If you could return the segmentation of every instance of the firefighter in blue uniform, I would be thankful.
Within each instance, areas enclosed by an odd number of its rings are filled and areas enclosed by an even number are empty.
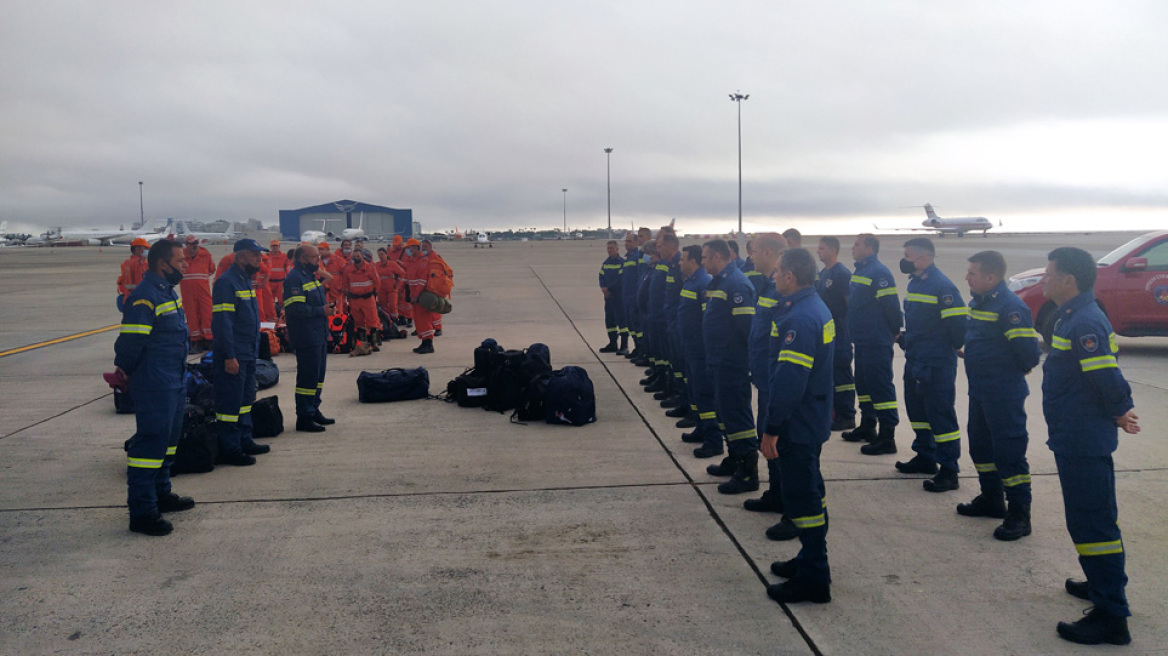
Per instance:
[[[817,249],[818,258],[824,265],[816,284],[816,290],[831,312],[837,332],[835,342],[833,371],[834,393],[832,431],[843,431],[855,428],[855,382],[852,372],[852,346],[847,329],[848,301],[851,273],[838,259],[840,243],[836,237],[826,236],[820,239]]]
[[[830,437],[832,412],[834,325],[830,311],[815,291],[816,265],[810,253],[800,248],[784,251],[779,269],[773,277],[782,301],[773,323],[772,339],[777,342],[778,355],[772,364],[765,429],[761,447],[764,458],[777,459],[781,472],[782,499],[786,514],[797,528],[802,548],[794,559],[772,563],[771,572],[788,581],[768,586],[767,595],[780,603],[807,602],[829,603],[831,578],[827,555],[828,514],[820,460],[822,445]]]
[[[255,372],[260,333],[256,293],[251,284],[252,277],[259,268],[262,252],[268,252],[253,239],[245,238],[234,243],[234,261],[231,267],[215,280],[212,293],[213,371],[214,401],[219,439],[219,462],[239,466],[255,465],[254,455],[268,452],[271,448],[253,441],[251,409],[256,393]]]
[[[1125,593],[1126,582],[1124,545],[1119,525],[1112,454],[1118,446],[1118,427],[1131,435],[1140,431],[1129,386],[1118,367],[1116,338],[1108,320],[1098,306],[1093,291],[1097,271],[1095,262],[1087,252],[1064,246],[1049,253],[1043,293],[1058,305],[1050,352],[1043,365],[1043,410],[1048,429],[1048,445],[1054,453],[1065,507],[1066,525],[1077,550],[1086,581],[1066,580],[1066,591],[1091,602],[1094,608],[1079,621],[1058,623],[1057,632],[1065,639],[1082,644],[1127,644],[1131,641],[1126,618],[1131,615]]]
[[[754,258],[754,254],[756,247],[756,239],[747,240],[746,245],[747,257],[741,264],[740,269],[750,282],[756,291],[756,299],[761,296],[763,289],[772,289],[773,285],[768,276],[758,269]]]
[[[620,276],[624,260],[620,257],[617,242],[613,240],[609,240],[606,245],[607,257],[603,262],[599,274],[599,285],[603,295],[605,324],[608,338],[608,344],[598,350],[603,353],[616,353],[619,349],[618,340],[623,333],[627,336],[627,330],[624,326],[623,298],[620,287]]]
[[[640,263],[642,256],[637,239],[636,234],[630,231],[626,235],[624,240],[626,252],[621,264],[620,283],[622,309],[624,313],[626,332],[621,335],[620,349],[616,353],[632,358],[640,354],[637,350],[641,338],[640,333],[640,318],[636,309],[636,295],[639,284]],[[634,348],[630,352],[629,345],[630,338],[634,344]]]
[[[668,251],[661,242],[660,234],[656,242],[657,260],[650,271],[649,282],[648,312],[650,329],[651,359],[654,371],[650,381],[646,386],[645,391],[657,394],[654,399],[661,400],[672,392],[672,372],[670,368],[667,325],[667,318],[665,314],[665,287],[670,265],[669,260],[674,254]]]
[[[115,367],[128,378],[128,388],[135,405],[136,432],[129,442],[127,476],[130,522],[128,530],[154,536],[167,535],[174,527],[160,514],[187,510],[195,505],[191,498],[179,496],[171,490],[170,470],[182,430],[186,396],[185,381],[188,332],[181,301],[175,291],[187,266],[181,246],[172,240],[159,240],[148,253],[148,269],[140,283],[126,299],[120,333],[115,343]]]
[[[730,494],[754,491],[759,487],[757,468],[758,440],[754,428],[754,417],[751,411],[752,393],[750,383],[748,343],[752,318],[755,313],[754,287],[732,263],[730,248],[725,240],[710,240],[703,245],[703,265],[713,278],[706,291],[706,308],[704,312],[702,329],[706,352],[707,372],[714,384],[717,415],[728,446],[728,456],[720,464],[708,466],[707,473],[716,476],[732,476],[731,480],[718,485],[719,493]],[[713,446],[708,440],[703,446],[705,454],[714,451]]]
[[[639,266],[639,283],[636,298],[637,310],[640,322],[640,333],[642,338],[640,342],[641,354],[632,360],[633,365],[648,367],[647,378],[641,381],[641,385],[647,385],[656,379],[656,368],[652,327],[649,314],[650,283],[655,271],[655,267],[658,260],[655,242],[649,241],[641,245],[643,256],[642,261]]]
[[[691,411],[697,415],[695,430],[682,436],[684,442],[705,444],[707,435],[710,443],[717,451],[704,458],[723,453],[722,437],[718,427],[713,382],[707,372],[702,325],[702,319],[705,303],[705,292],[712,278],[702,266],[702,251],[700,246],[690,245],[681,250],[680,268],[683,276],[683,286],[679,293],[679,302],[677,318],[687,376],[689,383],[687,387]],[[696,447],[694,456],[703,457],[698,452],[704,447]]]
[[[931,239],[920,237],[906,241],[900,270],[911,275],[905,298],[905,331],[902,337],[906,358],[904,373],[905,405],[915,436],[912,447],[916,454],[910,461],[895,463],[901,473],[935,474],[934,478],[923,482],[924,489],[931,492],[942,492],[959,489],[960,430],[955,407],[955,381],[957,373],[957,353],[963,344],[969,312],[955,286],[934,264],[935,250]]]
[[[672,255],[664,260],[668,267],[665,280],[664,303],[666,338],[672,376],[669,396],[661,400],[661,406],[670,409],[665,415],[672,418],[688,416],[688,394],[685,376],[685,366],[680,340],[680,335],[676,320],[678,307],[683,281],[680,266],[680,243],[675,233],[663,230],[660,237],[661,245]]]
[[[1040,361],[1038,335],[1033,326],[1030,310],[1022,300],[1009,290],[1005,281],[1006,261],[997,251],[982,251],[970,257],[966,279],[971,293],[969,316],[964,343],[964,356],[969,395],[969,420],[967,426],[970,454],[978,474],[981,493],[970,502],[957,505],[957,512],[964,516],[1001,518],[1006,520],[993,533],[995,538],[1006,541],[1015,540],[1030,534],[1031,476],[1026,457],[1028,442],[1025,403],[1029,390],[1025,377]]]
[[[758,392],[758,404],[756,416],[756,433],[760,439],[766,426],[767,399],[769,395],[770,371],[773,358],[771,352],[771,334],[774,317],[778,311],[781,300],[772,277],[779,266],[780,259],[786,247],[786,240],[777,233],[759,234],[750,244],[753,265],[758,276],[749,278],[758,295],[748,345],[751,380]],[[770,512],[783,514],[780,464],[775,458],[766,460],[769,477],[768,486],[760,498],[745,500],[743,505],[746,510],[756,512]],[[778,522],[767,529],[766,535],[769,539],[783,541],[797,537],[797,529],[788,517],[784,516]]]
[[[315,276],[320,264],[320,257],[317,248],[310,244],[302,244],[296,251],[293,268],[284,280],[284,305],[289,343],[295,354],[297,362],[297,373],[294,394],[296,409],[296,430],[303,432],[324,432],[324,426],[334,424],[336,420],[325,416],[320,412],[321,396],[325,377],[328,349],[328,317],[335,312],[335,303],[328,302],[326,292]]]
[[[892,273],[877,259],[880,243],[875,235],[861,233],[851,247],[856,269],[849,281],[847,332],[854,347],[856,392],[861,414],[861,423],[856,429],[842,433],[842,439],[853,442],[868,441],[860,450],[865,455],[896,453],[895,430],[899,420],[892,367],[893,344],[903,324],[903,318]]]

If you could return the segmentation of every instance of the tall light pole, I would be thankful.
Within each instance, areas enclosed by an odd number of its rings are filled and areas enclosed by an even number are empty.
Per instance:
[[[139,180],[140,198],[140,222],[139,229],[143,228],[145,223],[144,218],[144,211],[143,188],[143,182]]]
[[[741,234],[743,229],[742,222],[742,151],[741,128],[741,103],[749,98],[749,94],[744,95],[737,91],[729,95],[730,99],[737,104],[738,126],[738,229],[738,233]]]
[[[566,194],[568,190],[567,188],[562,188],[563,196],[563,215],[564,227],[563,229],[565,234],[567,233],[566,218]]]
[[[611,153],[614,149],[610,147],[604,149],[606,156],[607,188],[608,206],[608,238],[611,240],[613,236],[612,234],[611,219]]]

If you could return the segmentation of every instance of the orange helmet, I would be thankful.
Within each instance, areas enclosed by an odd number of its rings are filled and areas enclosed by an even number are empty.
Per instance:
[[[393,237],[392,244],[395,246],[399,246],[403,244],[403,239],[401,235],[396,235]]]
[[[272,239],[270,242],[270,246],[280,246],[281,242],[279,239]]]
[[[330,251],[330,247],[328,243],[326,242],[320,242],[318,245],[318,250],[323,252],[327,252]]]
[[[405,246],[409,247],[413,246],[420,247],[420,242],[415,238],[411,238],[407,240]]]
[[[131,247],[136,247],[140,246],[149,249],[150,245],[147,240],[141,237],[138,237],[133,239],[131,243]]]

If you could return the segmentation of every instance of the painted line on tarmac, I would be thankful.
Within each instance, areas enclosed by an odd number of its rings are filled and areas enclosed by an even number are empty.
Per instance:
[[[0,440],[5,439],[69,413],[80,408],[111,396],[113,392],[109,392],[91,400],[89,400],[50,416],[18,429],[10,433],[0,436]]]
[[[116,324],[106,327],[87,331],[50,340],[20,347],[4,351],[0,351],[0,358],[24,352],[49,346],[74,340],[89,336],[106,332],[119,328],[120,324]]]
[[[674,453],[655,430],[639,407],[620,383],[607,364],[591,346],[566,310],[550,290],[533,266],[529,266],[533,274],[580,338],[591,350],[597,362],[601,365],[632,408],[640,417],[645,426],[692,488],[706,507],[707,511],[765,587],[770,583],[757,564],[721,517],[702,489],[701,485],[697,483],[680,463]],[[779,603],[779,606],[815,656],[824,656],[821,650],[787,604]]]

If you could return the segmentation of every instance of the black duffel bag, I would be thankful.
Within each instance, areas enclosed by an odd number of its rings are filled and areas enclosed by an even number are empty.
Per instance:
[[[279,381],[279,370],[278,365],[269,359],[256,359],[256,372],[255,376],[256,380],[257,390],[263,390],[275,386]]]
[[[213,470],[218,453],[218,437],[213,413],[209,413],[197,406],[188,404],[185,408],[182,432],[177,447],[174,461],[171,468],[171,474],[196,473],[205,473]]]
[[[373,403],[423,399],[429,397],[429,373],[423,366],[413,369],[393,368],[378,372],[361,372],[357,379],[359,401],[363,403]]]
[[[283,416],[279,404],[278,396],[271,396],[255,400],[252,406],[253,438],[265,438],[279,436],[284,430]]]
[[[475,375],[475,371],[469,371],[456,377],[447,384],[447,399],[456,403],[461,407],[481,407],[485,404],[487,396],[487,378]]]

